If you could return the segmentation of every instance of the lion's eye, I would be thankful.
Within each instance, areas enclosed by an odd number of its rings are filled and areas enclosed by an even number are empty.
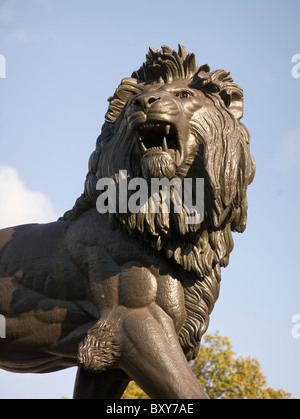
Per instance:
[[[181,90],[183,91],[178,91],[174,92],[174,95],[179,98],[181,99],[185,99],[191,96],[193,96],[193,93],[187,90]]]

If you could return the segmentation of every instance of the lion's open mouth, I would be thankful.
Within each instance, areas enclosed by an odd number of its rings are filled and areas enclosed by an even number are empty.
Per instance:
[[[147,123],[143,125],[136,130],[136,134],[141,150],[143,154],[147,152],[165,152],[169,154],[178,167],[181,163],[181,148],[178,139],[178,134],[175,126],[168,124],[164,124],[160,122],[152,123]]]

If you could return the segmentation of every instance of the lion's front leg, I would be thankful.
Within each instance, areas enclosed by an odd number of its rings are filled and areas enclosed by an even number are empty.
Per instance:
[[[208,397],[192,372],[186,360],[183,352],[179,344],[172,320],[158,305],[153,304],[148,307],[129,311],[123,323],[123,346],[119,366],[152,398],[183,399],[207,399]]]
[[[91,372],[89,376],[94,380],[98,373],[109,372],[115,369],[121,369],[132,379],[152,398],[183,399],[199,399],[208,398],[189,366],[179,343],[172,318],[164,310],[155,303],[153,303],[145,307],[135,308],[127,308],[121,305],[107,312],[92,328],[79,348],[79,361],[85,370]],[[95,381],[92,388],[98,385]]]

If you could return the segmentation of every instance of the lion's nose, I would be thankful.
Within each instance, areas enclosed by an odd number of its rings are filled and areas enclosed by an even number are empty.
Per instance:
[[[147,111],[152,105],[154,103],[161,99],[159,96],[140,96],[135,99],[134,104],[141,107],[145,111]]]

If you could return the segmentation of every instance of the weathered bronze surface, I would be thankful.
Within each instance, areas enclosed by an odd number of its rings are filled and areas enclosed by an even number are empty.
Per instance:
[[[201,337],[207,329],[210,315],[219,294],[220,268],[227,266],[233,246],[232,231],[244,232],[247,212],[246,188],[254,178],[255,164],[250,154],[248,131],[240,121],[243,114],[243,93],[224,70],[211,71],[207,64],[198,68],[194,56],[179,45],[178,53],[165,46],[160,50],[150,49],[143,66],[121,82],[110,102],[101,134],[89,161],[89,169],[83,193],[71,210],[55,223],[26,225],[0,230],[0,312],[6,319],[6,339],[0,339],[0,368],[15,372],[45,373],[79,365],[74,394],[74,398],[120,398],[131,378],[152,398],[208,398],[191,371],[187,362],[198,354]],[[95,207],[100,192],[96,189],[97,179],[108,177],[119,183],[119,170],[127,170],[128,179],[142,178],[150,182],[152,178],[205,178],[205,209],[203,222],[196,224],[186,224],[184,213],[121,213],[100,214]]]

